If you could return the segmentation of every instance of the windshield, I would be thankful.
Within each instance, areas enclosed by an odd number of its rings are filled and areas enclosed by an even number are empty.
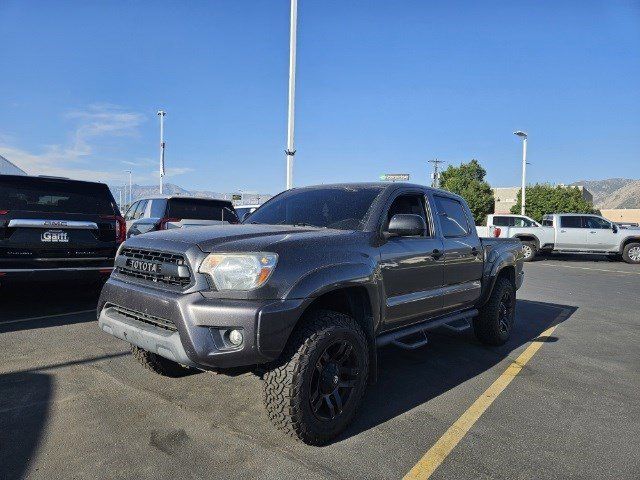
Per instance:
[[[359,230],[363,229],[370,206],[382,191],[382,187],[323,187],[311,189],[293,190],[279,195],[262,206],[248,218],[248,223],[283,225],[314,226],[345,230]]]

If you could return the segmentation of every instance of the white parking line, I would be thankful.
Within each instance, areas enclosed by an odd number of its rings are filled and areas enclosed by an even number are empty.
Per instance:
[[[97,311],[94,309],[90,309],[88,310],[76,311],[57,314],[33,317],[26,318],[6,321],[0,321],[0,329],[3,325],[12,324],[26,322],[45,319],[65,316],[72,315],[76,315],[90,312],[94,313]]]
[[[640,275],[640,272],[621,271],[617,270],[603,269],[596,268],[575,266],[556,264],[531,263],[530,263],[527,267],[531,265],[532,266],[534,265],[548,267],[557,267],[578,269],[598,271],[616,274]]]

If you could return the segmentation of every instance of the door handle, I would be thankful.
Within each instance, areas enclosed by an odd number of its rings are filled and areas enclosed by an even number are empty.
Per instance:
[[[588,233],[593,234],[597,233],[595,232],[597,231],[591,231]]]
[[[442,257],[443,253],[438,249],[434,249],[431,253],[430,256],[434,259],[436,260]]]
[[[566,233],[566,230],[560,230],[561,233]]]

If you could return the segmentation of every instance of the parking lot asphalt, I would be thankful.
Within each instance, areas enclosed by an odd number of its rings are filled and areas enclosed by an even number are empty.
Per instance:
[[[262,407],[260,379],[250,374],[231,376],[200,373],[177,379],[161,378],[142,368],[130,357],[126,344],[98,330],[93,310],[98,295],[78,285],[39,286],[36,292],[13,288],[0,294],[0,478],[137,478],[402,478],[532,343],[543,342],[538,351],[460,438],[459,442],[436,468],[431,478],[617,478],[640,478],[640,268],[590,257],[554,257],[527,264],[525,284],[518,294],[516,330],[509,343],[497,349],[480,345],[470,333],[436,333],[427,346],[410,352],[389,348],[380,351],[380,376],[377,384],[369,387],[357,420],[340,439],[325,447],[309,447],[284,437],[270,425]],[[549,326],[558,325],[549,337],[540,336]]]

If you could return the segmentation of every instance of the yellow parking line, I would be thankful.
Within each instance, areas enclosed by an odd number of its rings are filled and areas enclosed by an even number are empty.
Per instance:
[[[517,375],[527,363],[541,347],[544,339],[549,338],[557,327],[557,323],[547,329],[538,337],[539,341],[532,342],[507,368],[500,376],[458,419],[439,439],[404,477],[405,480],[419,480],[428,479],[446,458],[493,402]]]

